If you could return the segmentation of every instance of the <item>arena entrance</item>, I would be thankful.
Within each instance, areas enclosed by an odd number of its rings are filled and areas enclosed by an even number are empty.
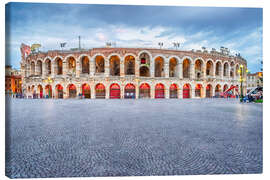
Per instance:
[[[178,98],[178,86],[176,84],[172,84],[170,87],[170,98]]]
[[[202,97],[202,85],[201,84],[197,84],[195,88],[195,97]]]
[[[89,85],[85,83],[85,84],[82,85],[82,94],[84,97],[85,98],[89,98],[87,99],[91,98],[90,86]]]
[[[114,83],[110,86],[110,99],[120,99],[120,95],[121,97],[120,92],[120,86],[118,84]]]
[[[43,89],[41,85],[38,85],[39,98],[43,98]]]
[[[69,85],[68,90],[69,94],[69,98],[76,98],[77,94],[76,87],[74,84],[70,84],[72,85]]]
[[[45,89],[46,97],[47,98],[52,98],[52,89],[51,85],[46,85]]]
[[[96,94],[96,99],[105,99],[105,86],[103,84],[99,83],[100,84],[97,84],[95,88]]]
[[[129,99],[135,99],[136,94],[136,90],[134,85],[130,83],[125,86],[124,94],[124,98]]]
[[[139,98],[151,98],[150,93],[150,88],[149,84],[145,83],[141,84],[141,85],[139,89]]]
[[[191,89],[189,84],[185,84],[183,87],[183,98],[191,98],[190,93]]]
[[[56,94],[58,99],[63,99],[63,85],[62,87],[59,83],[57,86],[56,84]]]
[[[208,98],[212,97],[212,87],[209,83],[206,87],[206,97]]]
[[[165,89],[163,84],[160,83],[156,85],[155,88],[155,98],[165,98]]]

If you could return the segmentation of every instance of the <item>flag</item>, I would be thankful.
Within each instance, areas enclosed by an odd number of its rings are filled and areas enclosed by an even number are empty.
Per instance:
[[[22,43],[20,48],[21,50],[21,54],[22,52],[23,57],[25,57],[25,52],[28,56],[31,52],[31,50],[30,46],[26,45],[27,44]]]
[[[64,43],[60,43],[60,47],[62,48],[65,47],[66,43],[65,41]]]

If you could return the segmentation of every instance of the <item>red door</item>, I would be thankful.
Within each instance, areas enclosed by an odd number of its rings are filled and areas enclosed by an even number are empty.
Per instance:
[[[189,85],[185,84],[183,88],[183,98],[190,98],[190,90]]]
[[[155,98],[165,98],[164,87],[164,85],[160,83],[161,84],[157,84],[155,88]]]
[[[120,99],[120,86],[117,84],[112,84],[110,88],[110,98],[113,99]]]

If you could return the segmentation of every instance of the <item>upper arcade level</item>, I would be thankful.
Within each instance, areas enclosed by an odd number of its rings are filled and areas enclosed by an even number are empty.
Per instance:
[[[213,52],[187,51],[156,49],[128,48],[95,48],[90,50],[72,51],[54,51],[42,52],[31,54],[25,59],[21,60],[21,70],[23,78],[45,78],[49,77],[54,78],[60,77],[64,78],[71,77],[77,78],[84,77],[129,77],[152,78],[169,78],[199,80],[209,80],[213,79],[228,80],[239,80],[239,68],[241,64],[244,68],[244,79],[246,76],[246,70],[247,64],[245,60],[239,56],[233,56],[225,55]]]

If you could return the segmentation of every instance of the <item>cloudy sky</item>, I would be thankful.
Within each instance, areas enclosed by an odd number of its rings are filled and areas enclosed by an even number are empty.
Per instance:
[[[184,7],[162,6],[143,6],[99,5],[51,4],[25,3],[9,3],[6,7],[6,26],[7,52],[6,63],[11,65],[16,68],[20,68],[20,46],[22,42],[29,45],[39,42],[42,46],[41,50],[44,51],[55,49],[60,49],[59,43],[63,42],[67,42],[65,49],[78,47],[78,36],[81,35],[81,43],[83,48],[104,47],[106,42],[116,42],[116,46],[121,47],[147,47],[158,48],[158,42],[164,42],[163,48],[173,48],[173,42],[180,42],[183,50],[199,49],[203,46],[210,50],[214,48],[218,49],[222,46],[229,48],[232,54],[239,53],[247,60],[249,70],[252,72],[260,71],[260,60],[262,60],[262,9],[258,8],[234,8],[212,7]]]

